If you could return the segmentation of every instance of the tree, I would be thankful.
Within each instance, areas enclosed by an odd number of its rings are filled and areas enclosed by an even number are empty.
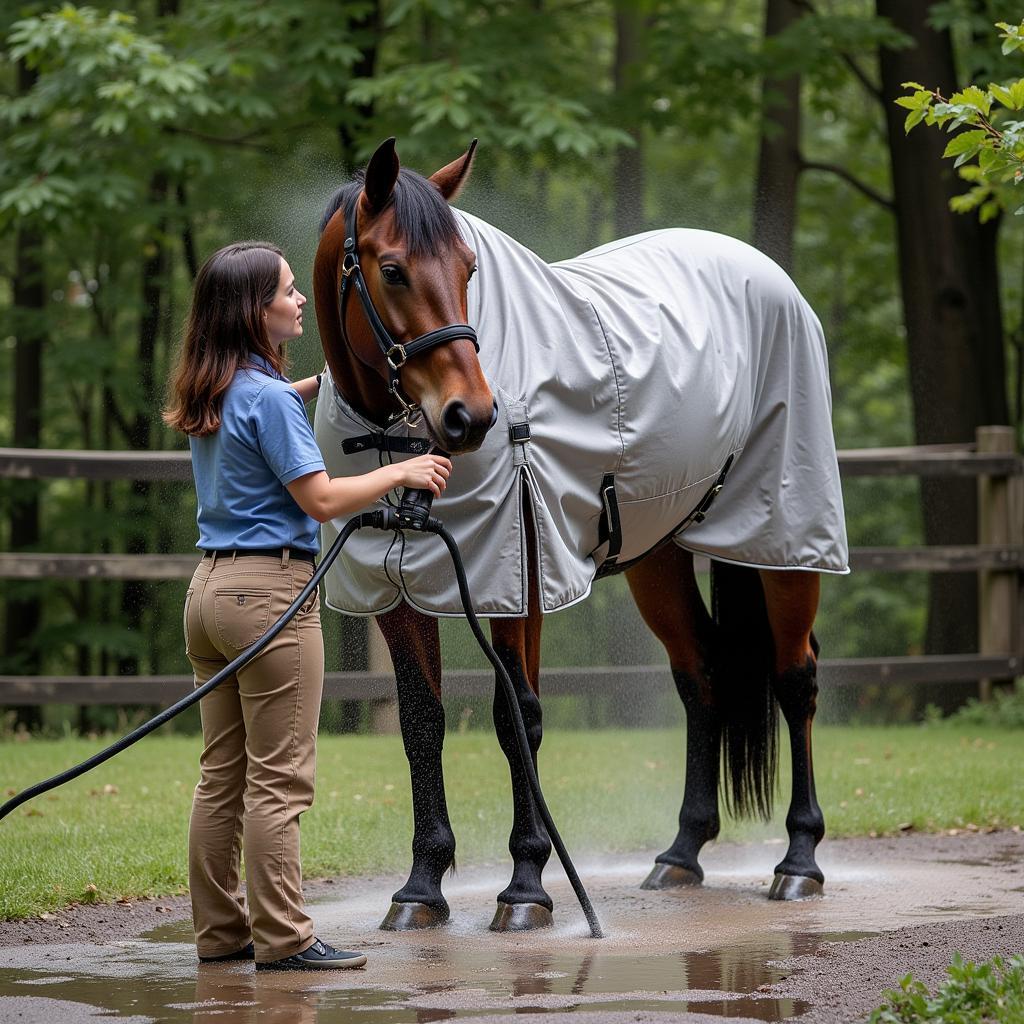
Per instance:
[[[942,157],[953,159],[961,179],[971,185],[967,191],[950,198],[950,209],[958,213],[976,211],[981,224],[999,217],[1006,210],[1018,215],[1024,214],[1017,188],[1024,179],[1024,121],[1011,114],[1024,109],[1024,78],[1003,83],[990,83],[986,90],[973,85],[946,98],[938,89],[929,89],[916,82],[903,83],[911,93],[895,101],[907,110],[905,132],[923,122],[952,132],[959,127],[968,128],[949,139]],[[1024,424],[1024,322],[1023,315],[1011,339],[1016,350],[1016,374],[1013,405],[1019,436]],[[1024,48],[1024,22],[1016,26],[1001,21],[996,26],[1000,31],[1003,55],[1008,56]]]
[[[762,121],[753,204],[753,244],[789,272],[793,273],[793,248],[797,214],[797,192],[802,163],[800,144],[800,74],[794,71],[782,77],[765,76],[762,87]],[[767,0],[765,7],[765,44],[770,45],[805,13],[803,6],[795,0]]]
[[[912,47],[880,49],[880,62],[893,183],[900,274],[916,438],[919,444],[973,440],[977,426],[1009,423],[997,254],[998,218],[985,223],[958,217],[949,209],[957,186],[953,173],[934,174],[943,149],[941,138],[932,134],[907,135],[897,102],[904,82],[926,79],[951,92],[957,76],[950,30],[933,28],[929,16],[935,4],[927,0],[877,0],[877,11],[913,41]],[[933,654],[977,649],[977,583],[969,574],[934,574],[930,592],[927,647]],[[972,543],[977,535],[976,498],[972,482],[924,480],[921,487],[926,541],[930,544]]]

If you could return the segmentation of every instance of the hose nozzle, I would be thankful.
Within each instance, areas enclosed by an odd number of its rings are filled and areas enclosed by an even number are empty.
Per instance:
[[[424,531],[427,527],[434,495],[430,489],[411,489],[407,488],[404,492],[400,505],[393,517],[395,521],[391,528],[418,531]],[[435,454],[446,455],[443,451],[435,449]]]

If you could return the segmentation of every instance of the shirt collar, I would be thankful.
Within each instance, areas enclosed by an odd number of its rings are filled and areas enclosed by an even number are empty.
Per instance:
[[[290,383],[289,378],[277,372],[265,358],[255,353],[250,353],[248,357],[245,365],[255,368],[268,375],[278,380]]]

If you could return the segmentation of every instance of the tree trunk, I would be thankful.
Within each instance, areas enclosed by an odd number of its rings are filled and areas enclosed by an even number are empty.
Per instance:
[[[167,276],[166,211],[170,187],[167,175],[162,170],[154,173],[150,182],[149,200],[153,208],[160,211],[155,228],[144,243],[141,282],[141,312],[137,356],[139,386],[142,400],[132,420],[128,440],[131,448],[144,451],[150,449],[154,414],[159,399],[154,389],[155,380],[154,365]],[[150,527],[150,483],[144,480],[136,480],[131,483],[126,550],[133,555],[149,551]],[[126,626],[135,634],[140,631],[150,592],[150,585],[140,580],[128,580],[122,587],[121,613]],[[119,658],[118,673],[125,675],[138,675],[139,663],[135,655]]]
[[[361,15],[353,19],[351,26],[352,38],[360,49],[360,56],[352,68],[353,78],[372,78],[376,71],[378,42],[382,34],[381,0],[371,0],[365,7]],[[374,109],[372,102],[349,107],[354,111],[351,120],[344,120],[338,127],[339,144],[343,166],[353,170],[358,158],[358,143],[363,133],[373,122]]]
[[[12,298],[15,316],[14,390],[14,418],[12,443],[14,447],[37,448],[41,445],[43,349],[48,336],[45,322],[46,288],[42,233],[30,228],[21,228],[15,237],[15,267]],[[41,622],[41,605],[38,598],[9,596],[5,608],[4,654],[9,670],[21,674],[39,674],[42,660],[35,638]],[[35,481],[22,481],[17,487],[10,511],[10,548],[11,552],[36,549],[40,540],[39,484]],[[31,729],[39,727],[43,721],[39,706],[22,706],[15,709],[15,724]],[[23,96],[31,89],[38,75],[19,61],[17,68],[18,93]],[[9,586],[9,594],[17,588]]]
[[[795,74],[784,78],[765,78],[762,84],[762,122],[753,207],[753,244],[789,273],[793,273],[793,245],[797,214],[797,197],[800,168],[800,76]],[[766,0],[765,40],[783,32],[801,17],[804,9],[793,0]]]
[[[642,129],[634,124],[623,124],[625,129],[635,142],[632,146],[622,145],[617,148],[613,175],[614,225],[616,238],[642,231],[644,224],[644,178]],[[626,109],[632,109],[633,118],[637,112],[630,102],[631,94],[635,89],[643,55],[643,42],[646,20],[643,5],[633,0],[616,0],[614,9],[615,47],[613,70],[613,82],[624,121]]]
[[[977,425],[1008,423],[1002,320],[997,278],[997,221],[982,226],[975,217],[950,212],[949,199],[965,188],[942,155],[947,135],[923,127],[904,134],[904,110],[894,104],[905,81],[916,81],[949,95],[957,87],[950,33],[929,27],[929,0],[877,0],[877,11],[915,41],[909,49],[881,49],[880,64],[892,171],[899,261],[916,441],[922,443],[973,441]],[[929,653],[977,651],[977,582],[971,574],[934,574],[931,578],[927,640]],[[922,481],[924,529],[927,544],[974,543],[977,535],[975,481],[927,480]]]

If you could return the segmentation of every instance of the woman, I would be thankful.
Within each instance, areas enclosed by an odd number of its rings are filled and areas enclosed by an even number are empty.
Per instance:
[[[266,632],[310,579],[318,546],[317,523],[356,512],[397,487],[429,488],[437,496],[444,490],[451,466],[447,459],[429,454],[357,477],[329,479],[302,404],[317,394],[319,375],[291,384],[283,374],[282,344],[301,335],[305,301],[279,248],[264,242],[242,242],[218,250],[200,270],[164,421],[189,436],[198,501],[199,547],[205,552],[186,595],[184,614],[186,651],[200,686]],[[255,960],[257,968],[300,970],[362,966],[365,955],[336,949],[316,937],[302,899],[298,817],[311,805],[314,789],[315,743],[324,665],[318,598],[316,594],[260,655],[202,699],[201,707],[204,747],[189,829],[189,877],[199,961]],[[244,852],[249,907],[240,891],[240,846]]]

